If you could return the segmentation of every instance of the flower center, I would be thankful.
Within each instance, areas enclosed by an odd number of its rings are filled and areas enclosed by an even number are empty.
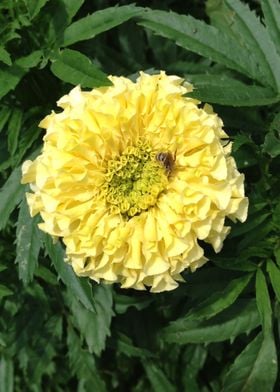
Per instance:
[[[163,165],[156,159],[156,155],[148,144],[140,140],[135,146],[128,146],[120,156],[108,161],[107,171],[105,176],[106,180],[103,187],[104,194],[106,201],[110,206],[111,212],[119,212],[125,216],[132,217],[142,212],[155,205],[159,195],[166,187],[168,183],[168,175]]]

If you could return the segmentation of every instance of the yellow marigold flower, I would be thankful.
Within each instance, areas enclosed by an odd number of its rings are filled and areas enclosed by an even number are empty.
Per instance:
[[[231,146],[222,127],[222,120],[214,113],[209,105],[199,108],[199,101],[184,95],[192,90],[192,86],[176,76],[168,76],[163,72],[156,75],[141,74],[135,83],[125,77],[109,77],[113,85],[82,92],[79,86],[58,101],[58,106],[64,110],[59,113],[52,112],[40,124],[46,131],[42,153],[33,161],[26,161],[23,166],[23,183],[30,183],[33,193],[28,193],[27,198],[32,216],[40,212],[43,222],[39,226],[44,231],[55,237],[62,237],[68,259],[77,275],[88,276],[97,282],[101,280],[109,283],[120,282],[123,288],[144,289],[150,285],[152,293],[175,289],[182,278],[180,274],[187,267],[193,272],[207,261],[198,240],[203,240],[211,244],[216,252],[220,251],[224,240],[230,229],[225,224],[225,218],[246,220],[248,200],[244,196],[244,176],[237,171],[235,161],[230,155]]]

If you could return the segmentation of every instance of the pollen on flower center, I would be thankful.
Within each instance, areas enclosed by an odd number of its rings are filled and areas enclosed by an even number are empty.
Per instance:
[[[107,171],[105,176],[106,180],[102,188],[102,192],[106,201],[110,206],[111,212],[119,212],[125,216],[132,217],[148,209],[156,204],[159,195],[166,187],[168,183],[168,177],[164,168],[156,159],[156,155],[148,144],[139,140],[136,146],[129,146],[124,150],[122,154],[114,159],[109,160],[107,166]]]

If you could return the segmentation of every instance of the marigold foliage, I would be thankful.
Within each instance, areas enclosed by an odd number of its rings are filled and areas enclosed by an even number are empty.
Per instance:
[[[79,86],[58,101],[58,106],[64,109],[59,113],[52,112],[40,124],[46,131],[42,153],[33,161],[26,161],[23,166],[23,183],[30,183],[32,192],[26,195],[32,216],[40,213],[43,221],[38,227],[54,237],[61,237],[65,245],[67,257],[77,275],[88,276],[97,282],[101,280],[109,283],[120,282],[123,288],[133,288],[141,290],[150,285],[152,293],[175,289],[182,278],[180,273],[188,267],[193,272],[207,261],[198,239],[210,243],[216,252],[220,251],[224,240],[230,229],[225,223],[225,218],[242,221],[246,220],[248,200],[244,195],[244,176],[238,172],[234,159],[230,156],[231,146],[222,127],[222,120],[214,113],[209,105],[199,106],[200,102],[189,97],[187,93],[192,91],[192,86],[176,76],[168,76],[162,72],[156,75],[141,74],[135,83],[125,77],[109,77],[113,85],[82,92]]]

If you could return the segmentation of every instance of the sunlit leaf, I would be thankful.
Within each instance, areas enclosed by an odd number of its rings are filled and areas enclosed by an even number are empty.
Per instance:
[[[113,7],[107,8],[101,11],[98,11],[79,20],[70,25],[65,31],[64,34],[63,46],[68,46],[80,41],[90,39],[101,33],[110,29],[142,13],[142,8],[138,7],[134,5],[125,5],[127,6]]]
[[[147,10],[141,20],[140,25],[152,30],[157,34],[175,41],[177,45],[211,59],[216,62],[223,64],[229,68],[235,70],[263,83],[263,79],[256,64],[248,53],[247,49],[241,47],[234,39],[218,30],[213,26],[208,25],[204,22],[196,19],[190,16],[180,15],[173,12],[169,12],[154,10]]]
[[[275,46],[278,51],[279,56],[280,54],[280,4],[278,1],[272,0],[261,0],[260,2],[264,14],[264,18],[266,26]]]
[[[64,49],[55,59],[51,67],[52,72],[59,78],[64,81],[76,85],[80,84],[83,87],[87,87],[91,88],[96,87],[110,85],[111,83],[103,72],[94,65],[88,57],[80,53],[80,52],[68,49]]]
[[[218,2],[209,1],[208,4],[208,12],[214,23],[216,22],[223,33],[228,34],[232,37],[234,37],[241,47],[246,47],[250,52],[250,57],[254,59],[259,66],[259,72],[263,79],[273,88],[279,92],[280,90],[280,78],[277,70],[280,66],[280,58],[277,54],[275,47],[269,36],[268,32],[256,15],[254,11],[250,10],[248,6],[239,0],[221,0]],[[209,4],[211,2],[212,8]]]
[[[237,107],[242,106],[252,106],[269,105],[280,101],[280,95],[277,95],[272,89],[251,85],[247,85],[228,76],[200,74],[201,75],[187,75],[187,79],[193,83],[195,89],[190,95],[202,101]]]

